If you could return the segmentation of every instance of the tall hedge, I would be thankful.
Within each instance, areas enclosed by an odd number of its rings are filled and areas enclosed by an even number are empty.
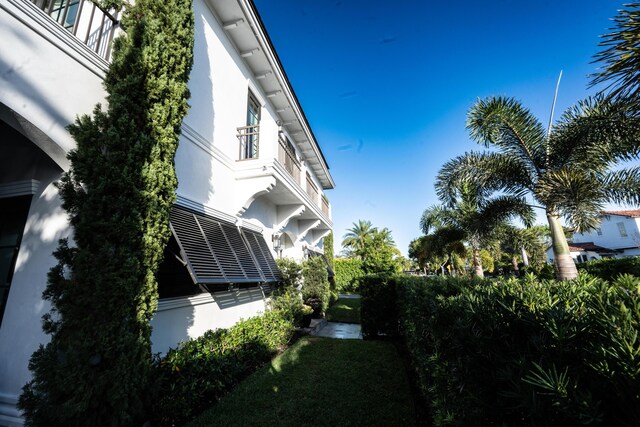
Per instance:
[[[43,330],[52,337],[50,343],[42,346],[32,355],[29,366],[34,378],[24,388],[19,403],[28,425],[65,426],[120,426],[141,425],[146,418],[151,365],[150,322],[157,305],[156,271],[169,235],[168,220],[177,185],[174,162],[182,120],[188,109],[188,79],[192,64],[194,22],[191,0],[136,0],[135,5],[127,7],[122,24],[126,34],[115,40],[113,58],[104,82],[108,105],[105,112],[98,104],[91,117],[82,115],[69,129],[78,146],[68,154],[72,166],[59,183],[60,193],[73,230],[73,246],[62,240],[55,255],[59,262],[49,273],[44,298],[51,302],[51,312],[44,317]]]
[[[338,292],[357,292],[359,288],[359,282],[365,275],[362,262],[360,259],[352,258],[339,258],[335,260],[335,269],[334,269],[336,285]]]
[[[334,236],[332,231],[330,234],[326,236],[323,240],[323,246],[325,258],[326,258],[330,268],[335,271],[334,254]]]

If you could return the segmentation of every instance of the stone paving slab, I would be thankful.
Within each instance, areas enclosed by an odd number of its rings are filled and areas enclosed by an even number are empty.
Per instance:
[[[358,299],[362,297],[358,294],[338,294],[338,298],[341,299]]]
[[[327,322],[327,324],[323,327],[317,331],[312,333],[312,334],[317,336],[341,339],[362,339],[361,325],[357,324],[342,323],[334,322]]]

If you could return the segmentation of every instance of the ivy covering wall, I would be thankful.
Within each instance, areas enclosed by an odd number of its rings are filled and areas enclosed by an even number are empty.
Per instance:
[[[135,5],[127,6],[122,23],[126,34],[115,40],[113,59],[104,81],[108,107],[96,106],[92,116],[81,116],[69,129],[78,146],[68,154],[72,166],[59,182],[60,193],[73,229],[73,244],[62,241],[55,255],[59,262],[50,272],[43,297],[51,302],[51,312],[44,317],[43,330],[52,337],[50,343],[42,346],[33,354],[29,366],[34,378],[24,388],[19,403],[28,425],[65,426],[116,426],[141,425],[147,419],[149,376],[152,358],[150,349],[151,319],[157,307],[157,286],[155,276],[169,235],[168,220],[177,185],[174,162],[182,120],[188,109],[188,79],[192,64],[194,24],[191,0],[136,0]]]

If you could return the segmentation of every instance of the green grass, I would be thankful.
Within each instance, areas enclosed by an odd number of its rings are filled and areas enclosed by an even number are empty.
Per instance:
[[[343,340],[315,337],[304,337],[284,353],[273,360],[270,365],[257,372],[244,381],[232,392],[193,422],[190,426],[300,426],[304,425],[323,426],[415,426],[415,415],[408,383],[402,363],[396,349],[391,343],[377,341]]]
[[[343,299],[340,299],[332,306],[326,312],[327,320],[333,322],[356,323],[360,323],[360,316],[361,298],[347,298]]]

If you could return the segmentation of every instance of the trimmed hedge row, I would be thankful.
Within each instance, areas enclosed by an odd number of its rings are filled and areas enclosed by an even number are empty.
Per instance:
[[[362,262],[360,259],[352,258],[340,258],[335,260],[334,277],[336,284],[337,291],[340,293],[354,293],[359,291],[360,281],[365,275]]]
[[[592,275],[608,280],[612,280],[623,274],[629,274],[635,276],[640,277],[640,257],[626,257],[628,258],[608,259],[603,259],[585,262],[576,264],[579,271],[584,271]]]
[[[209,407],[243,379],[266,363],[290,341],[294,330],[293,324],[278,311],[273,310],[260,316],[241,321],[229,329],[221,329],[206,332],[203,336],[183,343],[176,349],[172,349],[163,357],[156,360],[154,364],[154,422],[160,425],[181,425]]]
[[[405,340],[425,403],[429,402],[434,425],[635,425],[640,415],[640,278],[627,275],[610,282],[583,274],[571,282],[540,281],[530,274],[523,279],[485,280],[401,277],[377,283],[372,278],[362,282],[362,332],[370,337],[397,327]]]

